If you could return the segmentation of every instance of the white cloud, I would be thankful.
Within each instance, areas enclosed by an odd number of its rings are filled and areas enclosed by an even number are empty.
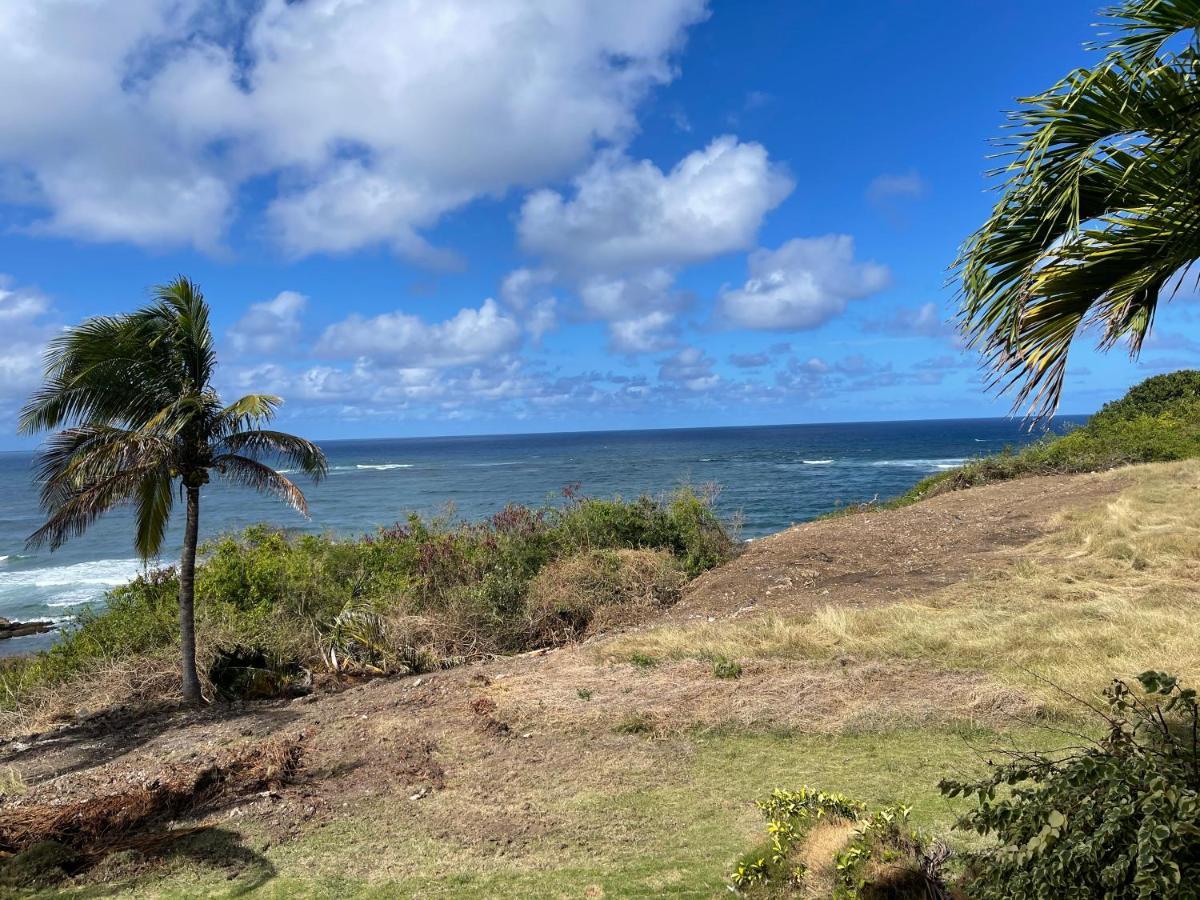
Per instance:
[[[382,244],[421,258],[431,253],[419,232],[472,199],[565,176],[589,158],[598,144],[622,145],[636,129],[635,110],[648,91],[675,78],[672,60],[689,26],[705,17],[704,0],[609,0],[603,3],[555,0],[354,0],[266,0],[260,4],[211,4],[196,0],[7,0],[0,9],[0,119],[6,123],[0,167],[10,203],[19,200],[45,212],[38,229],[90,239],[217,248],[246,181],[281,185],[268,216],[276,237],[295,254]]]
[[[718,299],[717,319],[731,326],[765,330],[803,330],[818,327],[843,312],[849,301],[868,296],[885,288],[890,282],[889,270],[881,264],[855,261],[853,237],[845,235],[828,235],[822,237],[789,241],[776,250],[757,249],[749,258],[749,278],[742,288],[722,291]]]
[[[659,373],[660,380],[679,384],[691,391],[704,391],[715,387],[720,381],[720,376],[713,372],[715,360],[697,347],[685,347],[661,362]]]
[[[502,280],[500,294],[506,306],[518,316],[527,332],[536,344],[544,335],[558,327],[558,300],[550,291],[555,279],[555,273],[547,269],[534,269],[522,267],[511,272]]]
[[[631,354],[647,352],[655,352],[667,349],[675,343],[674,326],[674,318],[671,313],[663,311],[653,311],[644,315],[612,322],[610,326],[610,347],[617,352]]]
[[[606,154],[574,181],[574,195],[569,199],[552,190],[537,191],[525,200],[517,227],[524,248],[567,267],[608,271],[686,265],[752,246],[764,216],[791,192],[794,181],[776,164],[771,163],[763,146],[727,136],[715,139],[706,149],[691,153],[666,174],[648,160],[635,162],[616,152]]]
[[[514,319],[505,315],[497,303],[489,297],[479,309],[463,308],[453,318],[432,325],[413,315],[397,312],[366,318],[356,314],[327,328],[316,344],[315,353],[332,358],[360,358],[412,368],[421,367],[437,368],[492,362],[516,349],[521,341],[521,329]]]
[[[231,345],[238,353],[252,353],[262,355],[285,353],[294,348],[301,332],[301,318],[307,304],[307,299],[304,295],[291,291],[283,291],[272,300],[251,305],[247,312],[228,332]]]
[[[608,323],[610,349],[623,353],[658,352],[676,344],[677,315],[690,305],[691,297],[674,286],[678,268],[752,246],[765,215],[791,193],[793,182],[760,145],[725,136],[684,157],[667,173],[648,160],[634,161],[615,151],[606,154],[576,179],[569,197],[551,190],[536,191],[524,201],[517,228],[524,248],[543,257],[557,277],[575,290],[584,317]]]
[[[610,349],[622,353],[654,352],[674,345],[675,315],[689,304],[690,297],[675,288],[673,272],[659,268],[627,276],[611,276],[595,275],[587,278],[579,286],[578,293],[585,312],[589,317],[609,322]]]
[[[42,375],[42,359],[46,343],[58,330],[52,321],[53,313],[49,300],[43,295],[31,289],[18,287],[6,276],[0,275],[0,413],[6,417],[14,414],[40,382]]]

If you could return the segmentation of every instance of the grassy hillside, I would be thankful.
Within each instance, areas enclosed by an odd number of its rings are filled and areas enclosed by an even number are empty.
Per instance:
[[[443,672],[427,685],[386,680],[305,706],[267,707],[262,715],[177,724],[127,763],[141,773],[164,753],[175,760],[299,728],[306,732],[308,774],[278,799],[247,799],[199,818],[210,827],[163,849],[124,850],[55,889],[88,897],[97,883],[121,896],[419,896],[423,897],[644,896],[714,897],[727,895],[730,872],[762,842],[762,821],[753,804],[776,788],[818,787],[871,805],[911,805],[911,823],[963,850],[981,839],[950,830],[967,803],[939,795],[938,780],[979,776],[998,747],[1061,747],[1079,727],[1069,701],[1051,682],[1089,697],[1112,676],[1158,666],[1194,678],[1200,671],[1200,641],[1188,613],[1200,558],[1200,463],[1185,461],[1096,476],[1109,498],[1063,514],[1050,532],[1024,547],[995,550],[973,576],[928,593],[860,607],[845,605],[836,591],[816,610],[666,622],[553,654]],[[426,741],[438,776],[403,774]],[[815,529],[800,544],[836,552],[841,539]],[[721,658],[738,664],[739,675],[716,669]]]

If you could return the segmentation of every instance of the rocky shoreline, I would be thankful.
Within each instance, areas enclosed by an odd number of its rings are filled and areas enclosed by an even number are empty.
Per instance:
[[[35,621],[19,622],[0,617],[0,640],[46,633],[54,629],[54,623],[50,621]]]

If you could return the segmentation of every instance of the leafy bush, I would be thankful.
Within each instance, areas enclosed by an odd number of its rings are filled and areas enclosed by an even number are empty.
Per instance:
[[[712,497],[685,488],[664,499],[608,500],[572,497],[562,506],[537,509],[513,505],[480,523],[416,517],[355,541],[312,535],[293,536],[262,525],[220,538],[204,547],[196,578],[199,666],[222,693],[263,693],[271,683],[288,690],[307,680],[304,671],[326,670],[380,673],[421,671],[484,655],[513,652],[575,640],[593,629],[632,620],[648,609],[675,603],[686,577],[729,559],[738,545],[713,512]],[[111,661],[172,652],[178,647],[177,575],[165,568],[112,591],[106,607],[87,611],[48,653],[0,668],[0,706],[14,707],[31,688],[62,682]]]
[[[1094,710],[1103,720],[1107,735],[1094,744],[1056,754],[1037,753],[1014,755],[1008,762],[995,766],[989,778],[975,782],[944,781],[940,787],[947,796],[972,796],[977,804],[957,826],[996,838],[1000,845],[971,859],[970,896],[986,900],[990,898],[1190,898],[1200,896],[1200,721],[1195,690],[1182,687],[1175,677],[1152,671],[1137,677],[1145,694],[1139,696],[1119,679],[1105,692],[1106,708]]]
[[[1061,435],[1049,435],[1019,450],[1008,448],[997,454],[972,460],[960,467],[925,478],[901,496],[881,505],[887,508],[901,507],[941,493],[1025,476],[1093,472],[1129,464],[1179,460],[1200,456],[1200,372],[1186,370],[1149,378],[1130,389],[1121,399],[1108,403],[1084,425]],[[847,512],[863,507],[849,507]]]
[[[765,847],[744,857],[730,877],[736,889],[750,895],[832,897],[838,900],[870,900],[874,898],[938,898],[947,896],[939,870],[948,853],[942,844],[928,842],[910,825],[908,807],[887,807],[869,814],[865,805],[844,796],[802,787],[796,791],[777,790],[757,804],[767,821],[768,841]]]
[[[1099,420],[1110,419],[1128,419],[1143,415],[1156,416],[1175,408],[1200,401],[1200,370],[1179,370],[1171,373],[1154,376],[1134,386],[1120,399],[1105,404],[1094,418]]]

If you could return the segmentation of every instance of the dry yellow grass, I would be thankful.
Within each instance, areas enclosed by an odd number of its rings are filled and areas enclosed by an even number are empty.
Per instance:
[[[864,609],[838,608],[836,601],[812,614],[793,617],[776,615],[688,627],[664,627],[620,638],[597,650],[609,659],[623,659],[636,652],[664,658],[727,656],[731,658],[905,659],[953,669],[982,670],[1053,702],[1063,699],[1051,684],[1076,692],[1093,693],[1114,676],[1128,676],[1151,667],[1171,671],[1194,683],[1200,675],[1200,629],[1193,618],[1200,581],[1200,461],[1144,466],[1131,471],[1132,483],[1110,502],[1063,516],[1052,533],[1009,554],[1010,564],[920,599]]]

